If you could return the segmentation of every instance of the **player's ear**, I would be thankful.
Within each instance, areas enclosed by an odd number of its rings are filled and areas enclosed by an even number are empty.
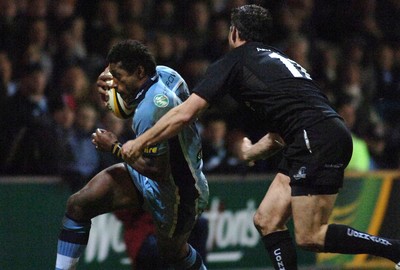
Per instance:
[[[235,26],[231,26],[231,28],[232,34],[231,32],[232,41],[235,43],[237,39],[238,32],[236,27]]]
[[[232,46],[234,42],[233,38],[233,34],[234,26],[231,25],[229,29],[228,40],[228,41],[230,45],[231,46]]]
[[[145,71],[143,66],[139,65],[137,69],[136,68],[136,73],[139,79],[142,79],[146,76]]]

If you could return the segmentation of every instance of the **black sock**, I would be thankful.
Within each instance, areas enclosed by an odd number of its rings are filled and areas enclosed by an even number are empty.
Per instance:
[[[295,246],[288,230],[284,230],[286,231],[281,231],[272,233],[262,237],[263,243],[269,254],[269,256],[273,264],[275,269],[280,270],[297,270],[297,255]]]
[[[346,225],[330,224],[328,227],[325,240],[324,252],[340,253],[345,254],[369,254],[386,258],[396,263],[400,262],[400,242],[397,240],[389,239],[381,237],[373,236],[369,234],[358,231]]]

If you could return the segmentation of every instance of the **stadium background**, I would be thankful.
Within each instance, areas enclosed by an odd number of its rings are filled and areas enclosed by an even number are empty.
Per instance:
[[[82,130],[86,122],[80,123],[87,115],[80,109],[90,107],[93,118],[89,128],[106,125],[107,115],[95,91],[95,80],[106,64],[105,57],[109,48],[119,40],[126,38],[138,39],[147,44],[154,54],[158,64],[171,66],[180,72],[192,88],[202,76],[208,65],[226,52],[230,9],[234,6],[255,2],[269,8],[275,19],[271,43],[306,68],[337,108],[349,103],[354,112],[352,130],[361,147],[353,161],[352,171],[365,171],[360,179],[346,181],[346,185],[350,185],[339,200],[336,218],[348,224],[356,224],[368,231],[400,238],[396,225],[399,211],[393,195],[398,194],[397,172],[400,167],[400,50],[400,0],[294,0],[282,1],[218,0],[200,1],[142,0],[0,0],[0,214],[0,269],[40,269],[52,267],[55,250],[55,241],[66,198],[99,169],[114,161],[102,155],[91,159],[89,131]],[[226,155],[218,167],[209,167],[206,172],[211,181],[211,204],[221,201],[228,211],[216,216],[226,219],[226,227],[212,223],[220,230],[219,241],[208,242],[215,261],[222,257],[237,258],[243,251],[245,260],[233,264],[246,270],[252,262],[255,268],[264,268],[263,263],[268,264],[259,242],[247,250],[256,241],[251,228],[243,229],[244,238],[238,239],[243,214],[250,221],[251,212],[266,190],[277,159],[264,160],[250,169],[235,161],[234,146],[244,134],[255,140],[261,135],[253,132],[250,119],[243,119],[240,110],[232,100],[226,98],[217,106],[219,110],[211,108],[201,120],[206,132],[208,123],[214,119],[222,119],[226,124],[223,149]],[[373,258],[346,256],[317,258],[307,253],[301,253],[303,267],[343,267],[345,262],[357,269],[364,267],[377,267]],[[124,257],[122,245],[116,243],[116,255],[104,261],[119,264]],[[73,145],[65,145],[59,142],[69,142],[70,136],[76,141],[89,142],[87,153]],[[130,122],[123,122],[120,134],[122,138],[130,138]],[[232,269],[230,264],[216,263],[211,267]],[[115,265],[99,267],[92,261],[87,267],[115,269]],[[204,145],[211,148],[211,140],[204,131]],[[60,114],[64,119],[73,114],[72,120],[66,121],[57,122]],[[36,72],[41,73],[40,81],[34,81]],[[19,103],[25,98],[30,103]],[[32,109],[24,104],[33,104]]]

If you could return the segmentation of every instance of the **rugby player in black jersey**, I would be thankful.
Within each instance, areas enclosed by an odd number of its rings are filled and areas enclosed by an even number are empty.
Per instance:
[[[331,108],[326,97],[321,91],[304,68],[277,50],[266,45],[267,37],[272,20],[268,10],[256,5],[245,5],[232,10],[230,31],[228,39],[232,50],[209,67],[202,81],[193,89],[193,93],[185,102],[171,110],[158,121],[156,125],[137,138],[123,145],[122,154],[125,160],[135,161],[146,147],[177,134],[182,128],[196,119],[209,105],[214,103],[227,94],[248,108],[249,112],[256,117],[257,124],[253,127],[266,135],[254,144],[249,139],[245,138],[242,145],[242,158],[249,162],[275,153],[277,149],[283,148],[283,157],[277,174],[254,216],[254,223],[261,235],[275,269],[297,270],[296,248],[286,225],[289,219],[293,218],[295,230],[295,241],[299,247],[316,252],[328,252],[348,254],[369,254],[386,258],[397,264],[395,269],[400,269],[400,241],[370,235],[344,225],[327,224],[339,191],[343,183],[344,171],[351,157],[352,149],[352,141],[350,133],[340,116]]]

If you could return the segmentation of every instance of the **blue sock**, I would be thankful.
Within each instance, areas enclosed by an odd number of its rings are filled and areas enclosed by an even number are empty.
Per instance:
[[[187,256],[180,261],[174,264],[173,267],[174,269],[179,270],[185,269],[186,270],[207,270],[199,253],[190,245],[189,246],[189,252]]]
[[[58,239],[57,252],[56,266],[55,270],[62,270],[75,269],[79,259],[84,250],[86,246],[88,241],[91,222],[77,222],[66,216],[62,220],[62,228]]]

